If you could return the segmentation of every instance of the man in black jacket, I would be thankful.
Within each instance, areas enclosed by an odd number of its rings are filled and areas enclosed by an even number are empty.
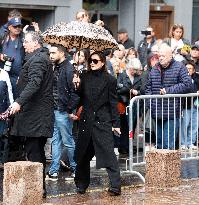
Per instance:
[[[125,48],[126,49],[128,49],[134,47],[134,43],[128,36],[128,32],[125,28],[121,28],[120,30],[119,28],[118,35],[118,43],[123,45]]]
[[[141,62],[143,67],[145,67],[147,64],[147,60],[148,56],[151,52],[151,49],[153,45],[154,45],[156,41],[155,36],[155,34],[152,27],[148,26],[145,32],[147,33],[143,34],[145,35],[144,39],[139,42],[137,52],[138,50],[139,59]],[[149,31],[150,35],[148,35],[147,31],[148,33]]]
[[[52,137],[53,131],[54,116],[53,113],[53,72],[52,67],[47,50],[42,47],[42,42],[41,38],[37,32],[28,32],[25,36],[23,45],[25,49],[26,55],[26,62],[23,66],[23,68],[18,81],[17,88],[19,96],[11,106],[11,114],[16,114],[14,120],[13,126],[11,130],[11,135],[17,136],[21,136],[26,138],[25,143],[25,148],[27,159],[30,161],[43,163],[44,169],[43,171],[45,171],[45,166],[46,162],[44,148],[47,138]],[[44,195],[45,193],[45,182],[44,185]],[[44,180],[45,178],[45,172],[44,173]]]
[[[54,181],[58,180],[58,173],[60,165],[60,161],[62,149],[62,143],[67,149],[68,158],[69,160],[72,173],[69,179],[74,178],[75,168],[76,170],[76,164],[73,158],[74,158],[75,143],[72,134],[73,120],[76,120],[78,118],[73,113],[79,102],[79,97],[75,92],[75,88],[73,82],[72,83],[73,77],[73,68],[69,61],[66,58],[66,52],[64,47],[59,45],[52,45],[50,49],[50,58],[54,64],[54,75],[53,86],[54,106],[55,122],[54,127],[54,131],[52,141],[52,162],[48,173],[47,174],[46,180],[50,180]]]

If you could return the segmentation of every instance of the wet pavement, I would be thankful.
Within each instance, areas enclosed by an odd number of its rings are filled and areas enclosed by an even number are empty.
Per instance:
[[[143,186],[131,188],[127,188],[127,187],[122,190],[122,195],[114,197],[108,195],[107,191],[99,192],[95,192],[87,193],[84,195],[74,194],[76,195],[55,198],[51,198],[46,200],[46,202],[56,205],[66,204],[67,205],[106,205],[199,205],[199,180],[184,180],[180,186],[171,188],[154,190],[155,189],[148,189]]]
[[[49,204],[60,205],[64,204],[77,205],[142,205],[198,205],[199,203],[199,160],[186,160],[182,161],[182,173],[181,171],[182,182],[180,186],[171,188],[161,189],[154,189],[145,187],[139,177],[135,175],[125,173],[125,158],[120,158],[119,161],[122,173],[122,196],[113,197],[109,196],[107,192],[108,184],[108,177],[105,170],[97,170],[93,167],[91,170],[91,183],[89,188],[86,194],[82,195],[76,194],[75,190],[75,186],[73,181],[69,182],[65,181],[65,177],[70,173],[68,172],[61,172],[59,178],[58,182],[46,181],[47,189],[47,198],[43,203]],[[135,166],[134,169],[145,175],[145,170],[143,165],[141,166]],[[0,199],[2,202],[2,183],[1,183],[0,190]],[[3,172],[1,170],[0,175],[0,180],[2,181],[3,176]]]
[[[171,188],[159,189],[154,189],[145,187],[141,180],[135,175],[129,175],[122,172],[125,170],[125,159],[121,159],[119,160],[122,173],[122,196],[113,197],[109,196],[107,191],[108,183],[107,173],[103,170],[98,170],[92,169],[92,173],[91,184],[86,194],[84,195],[80,195],[75,193],[75,187],[73,182],[70,183],[70,192],[68,188],[68,183],[65,182],[63,178],[65,175],[64,173],[58,183],[61,183],[63,190],[59,192],[60,189],[58,184],[57,185],[53,182],[49,182],[47,188],[51,187],[51,193],[44,202],[49,203],[56,205],[66,204],[75,205],[75,204],[80,205],[140,205],[199,205],[199,160],[186,160],[182,161],[182,173],[181,171],[182,182],[180,186]],[[144,166],[137,166],[133,168],[144,176],[145,172]]]

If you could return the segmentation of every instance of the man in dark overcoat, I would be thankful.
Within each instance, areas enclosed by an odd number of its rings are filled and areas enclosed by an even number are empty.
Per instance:
[[[25,36],[23,45],[25,49],[26,53],[26,62],[24,65],[18,81],[17,87],[19,96],[11,106],[11,114],[15,114],[14,122],[13,126],[11,130],[11,134],[17,136],[25,136],[25,148],[27,159],[30,161],[43,163],[45,171],[45,164],[46,162],[44,148],[47,138],[52,137],[53,129],[54,116],[53,111],[53,73],[52,66],[50,62],[48,54],[47,49],[43,48],[41,38],[37,32],[28,32]],[[45,182],[44,184],[44,192],[45,190]]]

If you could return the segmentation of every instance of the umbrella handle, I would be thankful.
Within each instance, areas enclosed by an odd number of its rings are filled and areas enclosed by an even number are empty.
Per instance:
[[[74,77],[77,77],[78,78],[79,77],[79,73],[77,69],[74,68]],[[77,85],[80,83],[76,82],[72,82],[74,83],[75,90],[77,90],[79,86]],[[75,75],[76,75],[77,76],[75,76]]]

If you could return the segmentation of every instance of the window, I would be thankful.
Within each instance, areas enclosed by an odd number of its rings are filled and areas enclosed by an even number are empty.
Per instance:
[[[118,0],[83,0],[83,8],[87,10],[116,10],[114,11],[118,10]]]

